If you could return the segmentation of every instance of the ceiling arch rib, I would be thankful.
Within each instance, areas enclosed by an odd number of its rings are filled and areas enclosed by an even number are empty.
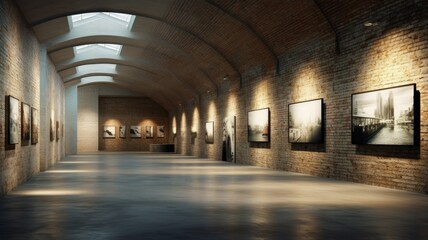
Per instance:
[[[181,1],[174,0],[158,1],[150,0],[134,2],[134,1],[118,2],[114,0],[94,0],[89,3],[86,1],[76,0],[74,4],[66,4],[64,0],[59,0],[49,4],[44,4],[33,3],[29,0],[18,0],[30,24],[35,26],[60,17],[85,12],[94,12],[105,11],[127,13],[142,17],[152,18],[175,27],[192,35],[205,43],[211,45],[220,54],[233,65],[239,74],[247,69],[246,65],[263,65],[276,67],[276,58],[273,57],[268,45],[259,38],[255,31],[251,31],[243,22],[229,15],[225,15],[222,10],[203,1]],[[249,39],[245,42],[239,41],[230,41],[230,39],[238,40],[242,38]],[[193,19],[189,22],[186,13],[191,13]],[[226,36],[222,39],[209,37],[215,35]],[[62,9],[59,11],[50,11],[51,8]],[[31,7],[31,12],[26,10],[27,5]],[[195,26],[196,22],[199,26]]]
[[[218,9],[225,14],[239,22],[259,40],[266,48],[270,53],[275,62],[275,66],[277,73],[279,70],[279,59],[275,52],[268,42],[254,29],[246,22],[241,19],[235,14],[234,14],[219,4],[212,0],[205,0],[206,3],[211,5]]]
[[[180,84],[163,77],[158,76],[148,72],[143,71],[136,69],[126,69],[122,66],[110,67],[100,67],[99,64],[90,66],[86,66],[75,73],[65,77],[63,82],[68,83],[73,81],[77,81],[83,78],[94,76],[127,77],[125,78],[130,79],[134,79],[135,87],[143,85],[147,86],[151,85],[158,86],[159,92],[163,92],[168,93],[170,97],[174,98],[174,102],[186,100],[189,96],[194,97],[198,95],[189,89],[184,87]],[[167,88],[164,86],[169,86]],[[102,69],[102,71],[98,70]]]
[[[191,67],[200,66],[201,62],[196,61],[192,55],[180,48],[172,44],[153,34],[130,32],[121,28],[115,29],[114,31],[106,27],[100,27],[95,30],[91,27],[80,26],[79,29],[73,29],[68,33],[56,37],[45,42],[48,52],[50,53],[78,45],[81,45],[93,43],[106,43],[127,45],[142,48],[150,44],[154,46],[167,49],[168,53],[179,56],[184,60],[191,63],[187,68]],[[207,81],[203,81],[205,85],[204,90],[209,89],[214,89],[217,87],[215,82],[213,82],[206,72],[200,68],[196,70],[203,74]]]
[[[180,61],[175,64],[179,66],[174,68],[174,73],[170,69],[174,67],[166,62],[157,61],[158,56],[151,56],[148,61],[145,57],[134,57],[126,55],[119,55],[108,52],[103,52],[96,55],[89,52],[85,52],[56,64],[57,71],[65,71],[71,68],[89,64],[104,63],[108,63],[115,64],[137,68],[144,71],[148,71],[156,75],[157,74],[170,79],[172,81],[178,82],[184,86],[190,88],[196,93],[200,93],[195,87],[183,80],[186,74],[181,71],[187,64]],[[198,75],[196,75],[197,79],[201,80],[205,83],[210,82],[206,75],[198,71],[192,71]],[[204,89],[212,88],[212,86],[205,84]]]

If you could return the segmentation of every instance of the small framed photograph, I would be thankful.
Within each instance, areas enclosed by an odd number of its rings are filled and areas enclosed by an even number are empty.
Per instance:
[[[103,137],[106,138],[114,138],[116,137],[115,132],[116,129],[115,126],[109,125],[104,125],[103,128]]]

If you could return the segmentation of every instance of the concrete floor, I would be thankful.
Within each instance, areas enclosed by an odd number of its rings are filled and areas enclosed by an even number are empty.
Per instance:
[[[238,166],[227,163],[170,154],[125,153],[69,156],[49,171],[39,174],[0,200],[0,240],[25,239],[193,239],[366,239],[428,239],[428,195],[419,194],[308,176],[247,166]]]

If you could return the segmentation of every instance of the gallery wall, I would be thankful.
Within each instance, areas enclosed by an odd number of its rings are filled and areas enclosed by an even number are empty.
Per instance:
[[[169,130],[168,119],[168,112],[161,106],[150,98],[140,97],[99,97],[99,150],[104,151],[149,151],[150,144],[163,144],[168,143]],[[120,136],[119,131],[119,126],[125,126],[125,135]],[[146,136],[146,127],[151,127],[152,133]],[[164,130],[162,135],[157,133],[161,126]],[[137,129],[139,130],[139,134],[130,134]],[[109,134],[103,132],[108,128]]]
[[[77,143],[77,152],[70,152],[69,154],[96,152],[100,149],[100,141],[99,137],[101,133],[100,128],[99,102],[100,96],[119,97],[123,96],[132,97],[142,97],[141,94],[128,90],[117,85],[107,84],[100,85],[94,85],[68,86],[67,90],[70,95],[77,94],[76,103],[68,103],[67,112],[75,112],[78,114],[76,127],[77,129],[73,130],[73,125],[68,125],[68,132],[77,131],[76,139],[71,139],[67,142],[67,146],[72,150],[72,143]],[[71,90],[76,86],[76,92]],[[67,99],[71,99],[68,95]],[[129,108],[125,106],[125,110]],[[169,124],[165,124],[166,127]]]
[[[0,196],[5,194],[40,171],[44,170],[64,156],[64,144],[61,137],[57,140],[50,141],[49,130],[49,119],[53,116],[55,120],[64,123],[63,110],[63,85],[56,73],[52,64],[46,54],[46,50],[40,46],[32,31],[28,29],[20,13],[12,1],[0,0],[0,43],[2,47],[0,51],[0,98],[4,99],[0,103],[0,181]],[[8,138],[9,128],[7,119],[9,107],[7,96],[12,96],[19,101],[19,123],[21,122],[21,113],[22,103],[28,104],[32,108],[37,110],[39,115],[35,120],[39,127],[37,143],[23,141],[19,133],[18,144],[9,144]],[[18,132],[21,133],[21,124],[18,125]],[[44,106],[44,101],[53,103]]]
[[[386,187],[418,192],[428,192],[428,62],[427,19],[423,8],[416,8],[409,1],[394,1],[375,12],[367,12],[352,20],[334,28],[336,32],[319,39],[309,39],[280,57],[279,71],[267,71],[264,66],[242,74],[241,88],[237,90],[230,88],[228,80],[216,92],[208,94],[177,107],[176,111],[170,114],[170,125],[177,134],[174,140],[180,153],[221,160],[223,147],[223,118],[236,115],[236,163],[252,165]],[[414,146],[365,145],[351,143],[351,94],[399,86],[408,84],[416,84],[417,93],[420,97],[420,132]],[[288,143],[288,122],[289,104],[323,98],[324,142],[316,144]],[[270,141],[266,143],[248,142],[247,123],[247,114],[250,110],[270,108]],[[205,122],[214,121],[214,144],[205,143]],[[375,22],[370,26],[364,26],[369,21]]]

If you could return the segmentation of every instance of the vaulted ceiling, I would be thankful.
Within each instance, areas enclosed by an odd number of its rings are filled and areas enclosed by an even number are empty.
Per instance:
[[[336,37],[336,29],[347,22],[360,12],[375,8],[383,2],[378,0],[185,0],[61,0],[18,0],[16,1],[28,23],[33,29],[40,42],[44,45],[59,74],[66,83],[81,82],[85,83],[104,82],[111,82],[133,90],[152,98],[166,108],[170,110],[180,103],[201,95],[209,91],[215,91],[226,79],[234,89],[239,87],[241,75],[254,68],[273,70],[277,69],[278,58],[300,43],[326,36]],[[123,13],[132,15],[128,26],[120,19],[110,16],[109,13]],[[79,14],[99,12],[98,17],[86,14],[87,18],[75,23],[72,16]]]

